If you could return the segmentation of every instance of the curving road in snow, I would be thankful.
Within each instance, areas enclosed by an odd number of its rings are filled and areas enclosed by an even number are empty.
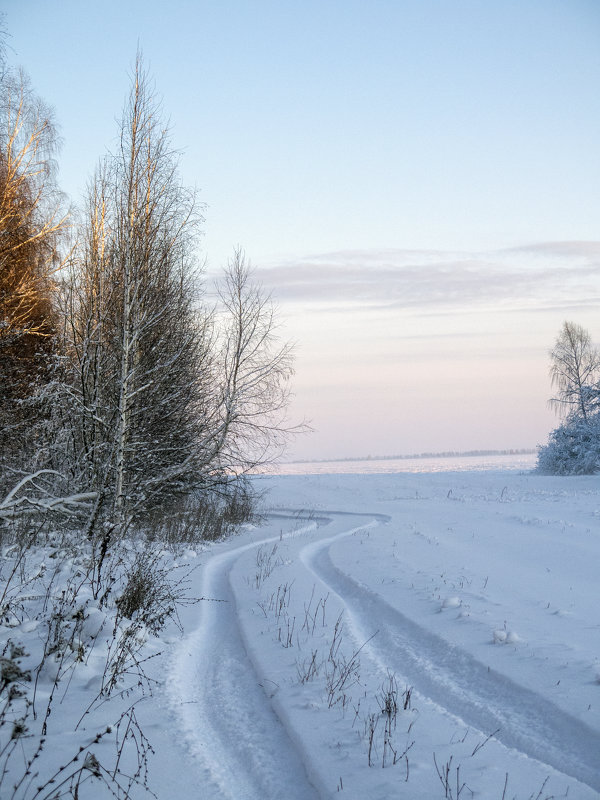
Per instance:
[[[600,733],[558,708],[543,695],[527,689],[488,667],[461,648],[453,645],[413,621],[386,603],[374,592],[362,586],[334,566],[329,554],[331,545],[356,531],[350,530],[304,547],[300,554],[303,563],[333,592],[341,598],[352,626],[356,641],[368,642],[365,648],[379,663],[401,674],[418,693],[479,731],[497,731],[495,739],[527,756],[538,760],[600,792]]]
[[[198,767],[203,800],[248,800],[285,797],[295,800],[316,800],[318,795],[310,784],[299,756],[271,705],[263,684],[246,652],[237,618],[235,600],[229,582],[231,567],[243,552],[277,540],[271,537],[236,547],[209,559],[203,569],[202,596],[216,600],[203,603],[200,625],[181,645],[172,666],[169,683],[172,705],[176,710],[189,751]],[[289,771],[296,776],[292,785],[289,781]]]
[[[201,603],[198,627],[182,641],[173,659],[168,680],[170,704],[176,714],[190,755],[190,768],[196,770],[205,800],[269,800],[283,797],[295,800],[317,800],[345,790],[347,798],[355,796],[344,784],[338,764],[350,769],[338,755],[328,767],[323,744],[313,740],[310,724],[320,730],[334,718],[332,710],[315,709],[314,724],[305,721],[317,704],[315,691],[307,702],[301,701],[292,663],[303,646],[297,630],[311,585],[340,609],[355,645],[360,646],[365,685],[390,669],[410,685],[432,715],[486,735],[497,731],[494,738],[521,770],[532,764],[537,774],[552,773],[574,779],[569,798],[600,796],[600,730],[551,700],[545,691],[538,692],[481,660],[474,652],[448,640],[384,599],[377,587],[359,580],[331,554],[344,542],[358,550],[357,535],[374,536],[391,518],[388,514],[318,510],[318,518],[285,506],[272,516],[265,528],[215,547],[203,564],[201,594],[217,601]],[[285,650],[261,616],[251,595],[252,565],[260,548],[280,546],[279,585],[293,586],[296,594],[295,641]],[[354,729],[337,745],[338,751],[360,745]],[[382,784],[371,797],[386,797],[389,790]],[[329,773],[336,768],[340,774],[335,783]],[[428,797],[426,789],[407,796]],[[505,797],[528,798],[514,791]]]

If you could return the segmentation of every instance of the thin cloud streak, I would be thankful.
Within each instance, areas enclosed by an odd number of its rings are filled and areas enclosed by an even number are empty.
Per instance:
[[[310,305],[316,308],[392,311],[403,310],[425,313],[461,308],[480,309],[491,306],[517,310],[576,309],[600,301],[600,242],[549,242],[487,253],[464,253],[431,251],[380,250],[327,253],[261,268],[258,272],[261,281],[283,303]]]

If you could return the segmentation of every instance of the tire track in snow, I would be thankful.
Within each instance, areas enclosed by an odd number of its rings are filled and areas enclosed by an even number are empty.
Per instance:
[[[545,697],[520,685],[489,668],[466,651],[453,645],[419,625],[385,602],[380,596],[358,583],[333,564],[329,552],[332,543],[361,529],[375,525],[376,521],[369,525],[362,525],[307,545],[299,552],[302,561],[330,590],[338,595],[346,609],[358,641],[365,642],[377,631],[377,635],[365,648],[383,668],[398,672],[422,695],[484,734],[500,729],[495,738],[505,745],[554,768],[600,792],[600,733],[554,705]]]
[[[211,558],[204,567],[202,595],[226,602],[204,602],[200,624],[179,646],[168,680],[170,703],[177,716],[190,752],[201,766],[201,795],[204,800],[269,800],[279,798],[294,800],[317,800],[317,793],[308,780],[298,780],[307,774],[299,756],[264,692],[245,649],[238,624],[234,598],[229,582],[229,575],[236,560],[244,551],[280,540],[279,536],[244,545]]]

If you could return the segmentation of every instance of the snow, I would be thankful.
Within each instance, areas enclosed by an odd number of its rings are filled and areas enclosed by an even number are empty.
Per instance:
[[[138,705],[136,715],[155,752],[150,761],[149,784],[160,798],[201,797],[205,800],[309,799],[344,797],[353,800],[463,798],[561,798],[588,800],[600,797],[600,615],[597,572],[600,561],[600,486],[594,477],[555,478],[515,472],[473,472],[268,476],[253,479],[264,494],[264,521],[225,541],[180,552],[177,563],[196,567],[189,593],[204,600],[180,610],[183,635],[171,626],[147,640],[143,652],[154,657],[145,665],[149,680],[158,682],[152,695]],[[108,646],[112,623],[89,597],[79,636],[96,644],[86,664],[72,672],[69,692],[52,714],[57,752],[67,752],[77,700],[85,696],[87,682],[101,681],[94,662]],[[37,625],[27,621],[0,630],[0,635],[34,648],[41,635]],[[80,797],[103,797],[94,778],[81,788]],[[130,797],[145,796],[134,787]],[[51,678],[42,677],[39,692]]]

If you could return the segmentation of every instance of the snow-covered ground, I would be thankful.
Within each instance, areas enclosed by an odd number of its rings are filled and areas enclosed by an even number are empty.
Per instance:
[[[273,476],[254,479],[264,493],[264,523],[201,551],[180,553],[180,564],[197,566],[190,594],[207,599],[181,610],[184,635],[168,629],[146,647],[163,651],[146,665],[147,676],[158,681],[152,697],[138,705],[136,715],[155,752],[150,761],[149,784],[160,798],[198,797],[204,800],[266,800],[346,797],[358,800],[461,798],[560,798],[587,800],[600,797],[600,488],[597,477],[555,478],[490,471],[434,474]]]

